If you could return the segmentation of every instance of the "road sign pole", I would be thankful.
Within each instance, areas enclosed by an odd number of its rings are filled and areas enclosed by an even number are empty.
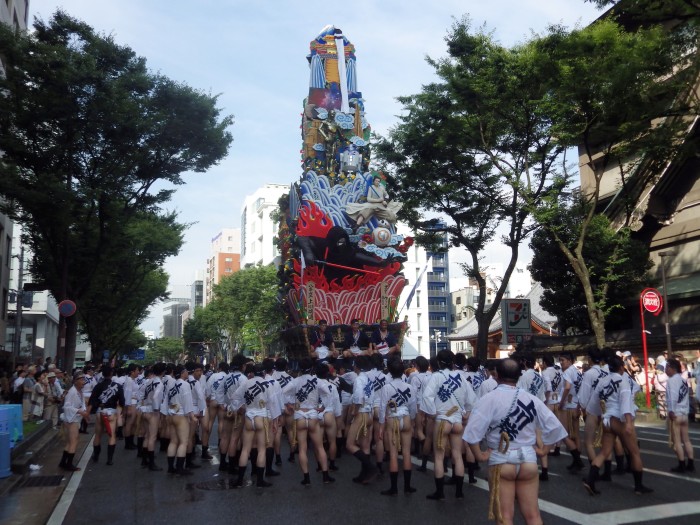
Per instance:
[[[643,302],[644,292],[640,296],[640,309],[642,338],[643,348],[644,368],[645,378],[646,400],[646,404],[647,408],[651,408],[650,387],[650,382],[648,370],[648,359],[647,342],[645,325],[644,316],[644,309]]]

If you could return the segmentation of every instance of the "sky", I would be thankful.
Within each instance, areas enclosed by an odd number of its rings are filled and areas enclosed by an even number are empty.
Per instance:
[[[231,131],[235,139],[226,158],[205,173],[186,173],[168,208],[178,212],[180,221],[189,224],[181,254],[166,261],[165,270],[170,274],[170,289],[174,297],[189,297],[196,270],[203,270],[210,253],[210,240],[223,228],[239,227],[243,199],[265,183],[291,183],[300,177],[300,116],[303,100],[308,93],[309,71],[306,59],[311,41],[328,23],[340,28],[356,48],[358,88],[364,96],[367,119],[376,133],[386,134],[397,122],[401,109],[395,97],[414,94],[436,77],[425,59],[446,56],[445,37],[455,20],[468,15],[474,28],[484,26],[504,45],[515,45],[556,22],[569,27],[588,24],[601,13],[583,0],[440,0],[428,3],[423,0],[356,0],[349,4],[311,0],[30,0],[30,23],[36,16],[46,21],[59,8],[145,57],[151,70],[216,96],[223,114],[235,116]],[[155,305],[142,329],[157,331],[162,317],[162,306]],[[495,244],[487,250],[485,260],[496,264],[506,262],[504,248]]]

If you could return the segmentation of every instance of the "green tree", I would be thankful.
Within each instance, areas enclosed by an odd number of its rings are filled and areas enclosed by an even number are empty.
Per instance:
[[[188,353],[185,347],[182,339],[176,338],[162,338],[149,341],[146,350],[146,357],[145,362],[149,364],[158,362],[175,363],[184,363],[188,358]]]
[[[159,207],[168,201],[173,191],[167,186],[184,184],[180,174],[189,171],[202,172],[225,156],[232,139],[228,130],[233,118],[220,115],[217,98],[148,71],[146,61],[127,47],[116,44],[112,37],[98,34],[89,26],[58,10],[48,23],[38,20],[32,33],[19,33],[0,23],[0,47],[7,76],[0,78],[0,149],[4,154],[0,162],[0,194],[8,199],[3,211],[23,225],[26,241],[36,257],[30,268],[36,279],[46,282],[56,300],[72,299],[78,306],[78,315],[65,319],[66,340],[63,366],[72,367],[78,323],[91,304],[85,304],[108,280],[108,267],[115,266],[116,258],[137,256],[134,252],[119,252],[116,248],[126,237],[127,224],[145,214],[159,214]],[[134,312],[137,319],[143,310]]]
[[[647,245],[632,238],[628,227],[618,231],[611,227],[609,219],[604,214],[596,214],[591,221],[584,244],[583,255],[590,272],[591,286],[597,307],[604,313],[607,330],[617,328],[623,316],[625,303],[647,284],[647,272],[651,267]],[[542,228],[534,233],[530,243],[534,255],[530,267],[533,278],[545,287],[541,304],[546,310],[558,318],[560,333],[573,334],[592,333],[583,286],[560,248],[546,229]],[[559,216],[561,237],[569,247],[578,239],[579,229],[585,210],[574,205]]]
[[[187,347],[195,350],[199,343],[205,343],[210,355],[218,360],[224,360],[228,361],[231,355],[232,345],[229,330],[228,316],[225,310],[218,308],[216,304],[209,303],[205,308],[199,307],[195,309],[194,316],[187,320],[183,329],[183,338]]]
[[[176,223],[176,214],[172,213],[160,216],[152,213],[142,213],[135,216],[125,227],[120,239],[111,239],[110,247],[112,264],[103,266],[95,275],[93,285],[81,302],[81,326],[92,348],[98,353],[105,349],[117,349],[123,347],[124,342],[148,315],[148,308],[155,301],[167,298],[168,277],[161,267],[166,257],[177,255],[182,243],[182,232],[186,226]]]
[[[487,356],[489,326],[497,312],[519,255],[520,243],[528,237],[533,228],[529,210],[549,189],[553,166],[563,149],[552,137],[546,108],[549,103],[548,64],[539,58],[529,43],[508,48],[502,46],[483,30],[471,32],[468,18],[454,24],[446,39],[449,57],[439,60],[429,60],[441,81],[423,87],[421,94],[398,98],[405,108],[399,123],[376,147],[383,168],[393,174],[396,197],[403,202],[402,216],[415,230],[423,230],[419,242],[447,232],[451,245],[466,248],[472,261],[464,266],[465,273],[477,281],[480,292],[475,314],[479,327],[477,353],[482,358]],[[509,253],[503,278],[490,308],[486,309],[486,282],[482,265],[483,251],[490,242],[497,240],[499,236]],[[445,228],[426,218],[431,211],[447,219]]]
[[[232,347],[241,352],[267,354],[272,343],[278,339],[280,330],[283,325],[284,318],[277,296],[278,291],[277,270],[274,266],[253,266],[224,277],[219,284],[214,287],[214,298],[206,309],[211,308],[214,317],[218,320],[226,320],[226,324],[218,325],[229,335]]]
[[[609,284],[618,278],[616,272],[626,260],[626,228],[633,226],[637,195],[632,190],[646,178],[656,176],[667,159],[675,156],[685,124],[682,118],[675,116],[679,91],[686,80],[682,75],[672,75],[674,64],[678,62],[677,50],[663,28],[656,26],[629,32],[611,20],[601,20],[588,27],[570,32],[555,26],[547,34],[534,42],[533,50],[548,67],[551,82],[548,112],[551,122],[551,133],[563,147],[579,147],[582,185],[570,200],[566,196],[575,176],[566,170],[543,200],[530,206],[539,224],[560,250],[582,287],[589,322],[599,348],[605,346],[605,317],[617,303],[608,301]],[[599,205],[604,191],[601,186],[603,178],[616,180],[620,199],[606,206],[613,217],[612,232],[618,231],[621,238],[609,245],[612,251],[600,254],[586,248],[587,242],[604,231],[591,232],[601,222]],[[574,210],[574,227],[564,218]],[[603,255],[607,264],[600,265],[593,256]],[[647,258],[640,267],[647,268]],[[593,275],[605,270],[607,275]]]

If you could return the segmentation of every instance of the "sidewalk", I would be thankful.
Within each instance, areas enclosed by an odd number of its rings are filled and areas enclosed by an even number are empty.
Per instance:
[[[67,486],[72,474],[57,467],[63,453],[63,442],[58,431],[52,429],[50,422],[47,423],[20,443],[12,452],[12,475],[0,481],[0,525],[29,525],[46,523]],[[80,434],[76,457],[76,462],[81,458],[93,435],[91,429],[88,434]],[[31,470],[30,465],[40,466],[39,470]]]

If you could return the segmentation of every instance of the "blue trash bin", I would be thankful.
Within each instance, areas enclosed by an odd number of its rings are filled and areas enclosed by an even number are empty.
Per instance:
[[[0,433],[0,478],[6,478],[11,475],[10,462],[10,434],[5,432]]]

